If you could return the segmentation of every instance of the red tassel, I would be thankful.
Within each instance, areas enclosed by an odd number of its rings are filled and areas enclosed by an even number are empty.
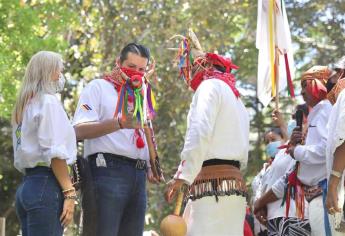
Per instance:
[[[141,149],[142,148],[144,148],[145,144],[141,136],[139,136],[136,141],[136,146]]]
[[[142,149],[140,148],[144,148],[145,144],[143,139],[142,138],[140,133],[138,129],[136,129],[135,132],[136,144],[137,148]]]
[[[290,67],[289,68],[288,56],[286,52],[284,55],[285,62],[286,74],[288,86],[288,89],[291,97],[294,98],[295,96],[293,84],[291,76]]]
[[[291,197],[290,194],[290,186],[286,187],[289,189],[287,189],[286,204],[286,210],[285,208],[286,212],[286,217],[287,217],[289,216],[290,202],[291,199],[289,198]]]

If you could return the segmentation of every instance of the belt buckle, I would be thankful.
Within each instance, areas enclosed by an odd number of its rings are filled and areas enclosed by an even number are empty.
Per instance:
[[[135,169],[136,168],[137,169],[144,170],[146,166],[146,161],[144,160],[140,160],[138,159],[136,163]]]

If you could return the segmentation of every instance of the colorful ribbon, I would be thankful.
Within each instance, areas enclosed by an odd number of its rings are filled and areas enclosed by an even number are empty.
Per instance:
[[[274,97],[276,96],[275,69],[274,71],[275,66],[274,51],[275,47],[274,38],[274,0],[269,0],[269,12],[268,10],[269,17],[268,15],[269,23],[269,43],[270,63],[270,72],[271,76],[272,92],[272,96]]]

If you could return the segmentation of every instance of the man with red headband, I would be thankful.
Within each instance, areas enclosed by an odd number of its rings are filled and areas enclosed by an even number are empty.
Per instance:
[[[149,163],[149,154],[145,138],[140,124],[143,118],[141,112],[137,109],[140,96],[138,87],[142,86],[143,76],[147,69],[150,56],[149,50],[144,46],[134,43],[130,43],[122,49],[120,56],[111,74],[105,76],[101,79],[96,79],[90,82],[84,89],[81,94],[73,122],[78,140],[84,140],[84,155],[90,166],[96,197],[97,216],[94,220],[97,224],[97,231],[94,235],[102,236],[121,235],[142,236],[144,225],[144,220],[147,201],[146,196],[146,174],[149,180],[153,180],[152,174]],[[91,205],[84,205],[84,212],[89,212]],[[152,109],[148,108],[143,111],[154,113]]]
[[[321,235],[335,235],[334,224],[334,218],[328,214],[325,204],[327,189],[326,147],[327,139],[327,123],[332,109],[332,105],[327,98],[327,92],[326,83],[331,73],[327,66],[315,66],[304,72],[301,80],[302,90],[302,95],[307,105],[312,108],[308,117],[308,127],[306,136],[300,131],[294,130],[291,137],[290,142],[289,153],[297,162],[296,166],[284,176],[278,180],[267,193],[255,202],[255,214],[266,205],[271,202],[276,200],[282,197],[286,207],[286,211],[289,212],[289,206],[290,198],[295,199],[296,210],[303,213],[304,205],[304,197],[309,203],[308,210],[309,216],[308,216],[311,229],[311,234],[316,236]]]
[[[183,184],[189,185],[189,199],[184,214],[184,218],[187,223],[187,236],[220,235],[243,235],[246,206],[246,186],[239,168],[246,168],[249,145],[249,119],[247,111],[240,98],[240,94],[235,85],[235,78],[231,71],[238,68],[230,59],[211,53],[203,53],[195,35],[190,31],[189,37],[183,39],[179,57],[179,65],[181,74],[194,93],[188,116],[184,147],[181,154],[181,162],[173,179],[168,184],[165,194],[166,199],[169,203]]]

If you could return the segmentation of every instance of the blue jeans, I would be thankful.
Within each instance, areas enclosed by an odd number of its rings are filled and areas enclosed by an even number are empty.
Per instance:
[[[90,162],[91,169],[96,196],[98,214],[97,221],[98,219],[97,236],[142,236],[143,233],[146,207],[146,174],[145,170],[137,170],[134,165],[125,161],[116,159],[107,160],[107,167],[97,167],[94,162]]]
[[[63,232],[63,228],[59,219],[62,212],[63,200],[61,189],[51,169],[47,167],[37,167],[28,169],[22,183],[18,188],[16,194],[16,211],[20,221],[22,230],[22,236],[39,236],[61,236]]]

